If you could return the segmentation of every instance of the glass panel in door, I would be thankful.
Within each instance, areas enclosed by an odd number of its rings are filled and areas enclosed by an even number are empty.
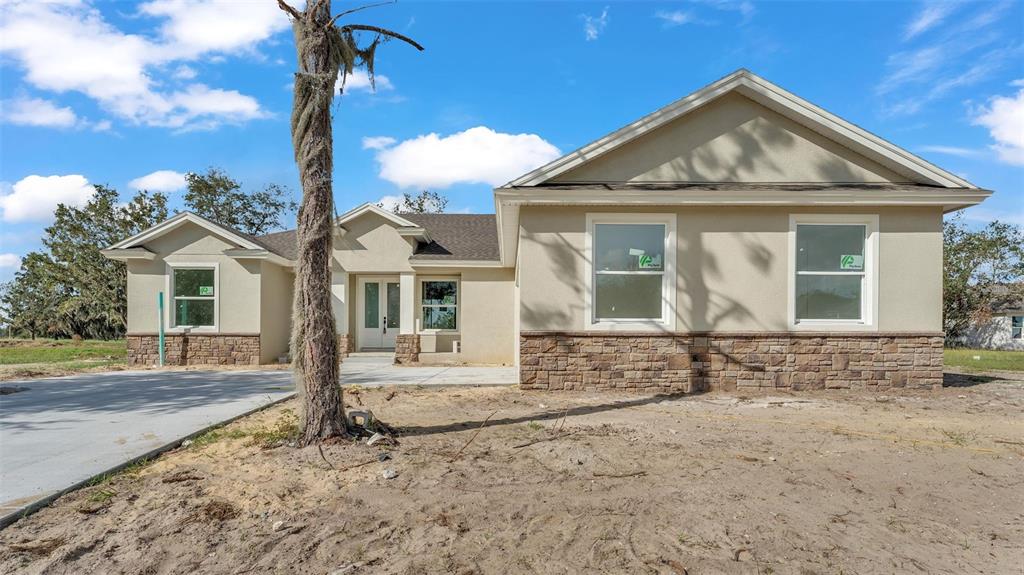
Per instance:
[[[375,282],[369,282],[364,284],[364,328],[379,328],[379,308],[380,304],[379,295],[379,284]]]
[[[388,282],[386,290],[387,301],[386,314],[386,325],[388,329],[398,329],[400,324],[400,287],[398,282]]]

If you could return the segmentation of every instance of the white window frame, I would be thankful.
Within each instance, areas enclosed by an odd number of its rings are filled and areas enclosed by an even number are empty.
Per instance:
[[[461,323],[461,282],[459,277],[453,276],[425,276],[418,278],[417,309],[418,323],[420,328],[419,333],[430,334],[456,334],[460,333]],[[432,282],[454,282],[456,289],[455,305],[425,304],[423,300],[423,294],[424,284]],[[456,325],[454,329],[447,329],[427,328],[423,327],[424,320],[423,309],[426,307],[455,307],[456,315]]]
[[[630,331],[674,331],[676,324],[676,256],[677,252],[676,229],[677,217],[675,213],[613,213],[595,212],[586,214],[584,308],[586,330]],[[662,313],[659,319],[627,319],[597,318],[594,304],[597,272],[594,263],[594,243],[595,227],[599,224],[660,224],[665,226],[664,264],[662,288]]]
[[[1010,340],[1019,339],[1024,339],[1024,315],[1018,315],[1014,314],[1009,316],[1010,320]],[[1014,326],[1014,319],[1020,319],[1022,326]]]
[[[167,271],[166,275],[165,324],[168,332],[219,332],[219,315],[221,290],[219,279],[219,262],[166,262]],[[181,269],[212,269],[214,273],[214,326],[199,326],[175,325],[176,314],[174,312],[176,299],[209,299],[197,297],[193,298],[186,297],[178,298],[174,297],[174,271]]]
[[[879,238],[878,223],[879,219],[877,214],[790,214],[789,222],[788,255],[788,309],[787,316],[790,330],[821,331],[876,331],[878,323],[878,252]],[[865,261],[862,279],[861,304],[861,318],[854,320],[822,319],[796,319],[797,237],[797,225],[865,225],[865,240],[864,249]],[[852,275],[844,272],[809,272],[810,275]]]

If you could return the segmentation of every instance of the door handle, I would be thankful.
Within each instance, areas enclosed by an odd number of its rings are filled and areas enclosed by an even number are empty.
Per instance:
[[[385,315],[383,318],[383,333],[387,334],[386,333],[387,327],[387,318]]]

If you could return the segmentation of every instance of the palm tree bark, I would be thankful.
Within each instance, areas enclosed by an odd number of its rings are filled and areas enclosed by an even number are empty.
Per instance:
[[[339,56],[332,32],[330,0],[310,0],[301,13],[280,0],[281,8],[293,16],[299,71],[295,76],[295,95],[292,120],[293,144],[303,192],[297,220],[297,250],[292,341],[294,375],[303,403],[302,427],[299,444],[306,445],[346,434],[346,422],[339,379],[339,363],[335,323],[331,305],[331,263],[332,255],[333,175],[331,105],[339,68]]]

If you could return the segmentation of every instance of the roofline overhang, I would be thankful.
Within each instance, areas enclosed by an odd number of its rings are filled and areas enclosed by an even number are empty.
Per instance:
[[[556,189],[541,187],[499,188],[494,191],[496,208],[506,205],[540,205],[709,206],[941,206],[946,211],[953,211],[979,204],[991,195],[992,191],[975,188],[907,187],[796,189],[745,188],[739,187],[730,189],[727,184],[721,189],[696,188],[691,190],[684,187],[657,190],[625,187],[582,187],[571,189]]]
[[[144,248],[110,248],[101,250],[101,254],[109,259],[123,261],[138,259],[143,260],[155,260],[156,254]]]
[[[944,214],[979,204],[991,195],[992,191],[976,188],[910,187],[849,188],[809,190],[777,189],[688,189],[684,188],[661,190],[598,187],[566,189],[525,186],[494,189],[495,212],[499,235],[499,247],[503,266],[515,266],[519,245],[519,212],[521,206],[670,207],[694,206],[769,207],[862,207],[926,206],[941,207]]]
[[[429,234],[425,228],[421,227],[416,227],[410,228],[406,227],[396,228],[399,235],[403,237],[410,237],[424,243],[430,243],[431,239]]]
[[[508,267],[502,261],[496,260],[424,260],[410,259],[409,264],[415,268],[497,268]]]
[[[140,244],[168,233],[187,223],[193,223],[233,243],[243,248],[250,249],[266,249],[250,240],[239,235],[233,231],[188,211],[177,214],[171,218],[131,237],[114,244],[107,249],[112,250],[132,248]]]
[[[266,249],[232,249],[222,252],[228,257],[239,260],[263,260],[285,267],[295,267],[295,261],[283,257]]]

